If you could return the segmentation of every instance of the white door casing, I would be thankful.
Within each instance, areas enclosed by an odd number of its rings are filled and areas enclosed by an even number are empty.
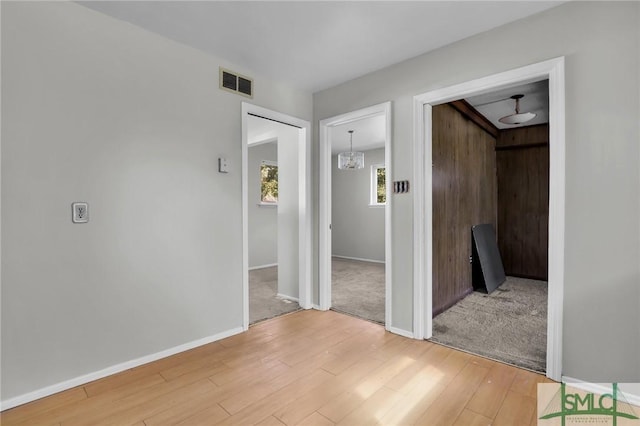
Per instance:
[[[247,331],[249,324],[249,298],[248,275],[249,264],[248,255],[248,129],[247,119],[250,115],[254,115],[278,122],[294,126],[299,128],[300,148],[298,176],[299,180],[298,194],[299,204],[298,209],[299,227],[299,296],[298,301],[301,308],[308,309],[312,308],[311,299],[311,257],[312,249],[311,245],[312,227],[311,192],[311,129],[310,122],[248,103],[243,101],[242,106],[242,221],[243,225],[242,282],[243,308],[243,329]]]
[[[549,148],[550,156],[549,187],[549,248],[547,342],[546,375],[552,379],[560,382],[562,373],[562,338],[564,270],[565,188],[565,100],[564,57],[557,58],[414,96],[414,188],[414,337],[420,339],[432,336],[432,185],[432,106],[471,96],[489,92],[506,87],[549,79]]]
[[[391,138],[392,133],[391,114],[391,102],[386,102],[319,121],[320,140],[319,153],[319,256],[318,260],[319,276],[319,310],[328,310],[331,306],[331,177],[332,170],[331,159],[331,151],[330,128],[371,117],[383,115],[385,119],[385,154],[386,184],[387,201],[385,207],[385,326],[387,330],[393,331],[391,324],[391,303],[392,295],[391,288],[392,266],[391,243],[391,213],[392,197]]]

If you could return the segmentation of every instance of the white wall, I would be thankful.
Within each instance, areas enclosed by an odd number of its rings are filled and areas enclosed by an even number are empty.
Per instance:
[[[248,99],[218,89],[218,66],[224,66],[255,78],[255,104],[310,120],[312,107],[311,95],[268,80],[250,71],[70,2],[2,2],[2,361],[2,399],[8,399],[97,370],[242,326],[241,102]],[[71,224],[71,202],[89,201],[91,218],[89,224]],[[230,173],[217,174],[217,157],[229,159]]]
[[[414,95],[560,56],[566,56],[566,210],[563,375],[598,382],[640,382],[640,197],[639,106],[640,4],[636,2],[571,2],[542,13],[478,35],[324,91],[314,94],[314,124],[319,120],[389,100],[393,103],[393,180],[412,179],[412,99]],[[393,227],[392,327],[412,330],[413,262],[413,194],[395,197],[393,204]],[[316,268],[315,298],[317,302],[317,272]],[[314,155],[319,151],[316,140]]]
[[[385,207],[370,207],[371,165],[385,163],[384,148],[365,151],[365,168],[358,170],[338,170],[337,165],[337,156],[332,156],[332,216],[331,220],[332,228],[332,255],[385,262]]]
[[[294,127],[257,117],[249,116],[247,127],[249,150],[255,149],[252,144],[270,140],[275,140],[278,162],[278,203],[276,215],[276,245],[278,269],[278,294],[296,299],[299,297],[299,249],[300,203],[304,204],[304,197],[300,197],[300,177],[304,172],[305,158],[306,154],[300,140],[301,130]],[[253,202],[249,191],[249,204]],[[273,207],[263,207],[259,209],[273,209]]]
[[[249,145],[248,152],[248,240],[249,264],[250,268],[276,264],[278,260],[277,255],[277,241],[278,233],[277,220],[278,210],[277,206],[261,205],[261,186],[260,167],[263,160],[277,162],[277,141],[256,145]]]
[[[278,228],[278,294],[298,299],[299,295],[299,205],[300,201],[299,185],[300,155],[304,153],[304,149],[300,149],[299,130],[293,127],[276,124],[278,128],[278,214],[277,222]]]

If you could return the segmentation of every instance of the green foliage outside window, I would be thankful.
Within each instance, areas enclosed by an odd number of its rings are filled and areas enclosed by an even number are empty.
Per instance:
[[[261,185],[261,202],[266,203],[277,203],[278,199],[278,165],[264,163],[260,165]]]
[[[386,203],[386,178],[385,167],[380,167],[382,168],[377,168],[376,173],[377,190],[376,195],[377,203],[382,204]]]

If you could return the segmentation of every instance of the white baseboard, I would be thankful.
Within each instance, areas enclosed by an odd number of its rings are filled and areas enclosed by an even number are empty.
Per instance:
[[[312,304],[312,309],[320,311],[323,311],[319,305],[317,304]]]
[[[60,392],[124,371],[148,363],[164,358],[207,344],[244,332],[242,327],[238,327],[220,333],[190,342],[152,354],[128,361],[94,372],[90,373],[55,384],[21,395],[5,400],[0,402],[0,411],[2,411]]]
[[[297,298],[286,295],[279,293],[277,293],[277,297],[283,299],[289,300],[292,301],[300,303],[299,302],[299,298]]]
[[[572,377],[562,376],[562,382],[578,389],[599,394],[611,393],[611,384],[592,383],[573,378]],[[619,389],[624,395],[624,397],[628,403],[640,407],[640,383],[618,383]]]
[[[405,337],[413,339],[414,337],[414,333],[409,331],[404,330],[389,326],[385,328],[387,329],[386,330],[392,333]]]
[[[336,255],[332,255],[332,257],[349,260],[353,260],[358,261],[376,263],[383,264],[387,263],[384,261],[368,259],[353,257],[344,256]]]
[[[278,266],[278,263],[271,263],[273,264],[268,264],[255,266],[251,267],[248,268],[249,271],[261,269]]]

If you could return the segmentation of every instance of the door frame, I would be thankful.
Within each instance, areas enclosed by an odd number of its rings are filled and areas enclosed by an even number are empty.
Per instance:
[[[318,259],[319,275],[319,310],[327,310],[331,308],[331,274],[332,240],[331,234],[332,198],[331,176],[332,172],[332,164],[330,128],[367,118],[377,116],[385,116],[385,143],[386,202],[385,209],[385,326],[386,330],[391,330],[391,300],[392,296],[391,287],[392,267],[391,234],[392,189],[391,146],[392,129],[391,116],[391,102],[386,102],[325,119],[319,122],[320,141],[319,148],[319,255]]]
[[[243,330],[247,330],[249,326],[249,289],[248,281],[249,274],[248,243],[248,117],[252,115],[300,128],[299,141],[303,151],[299,157],[299,216],[299,293],[298,302],[301,308],[308,309],[312,308],[311,299],[311,278],[312,268],[311,264],[312,246],[311,242],[312,228],[311,189],[311,122],[242,101],[242,178],[242,287],[243,309]]]
[[[414,96],[413,106],[414,142],[414,179],[415,183],[414,222],[414,335],[419,339],[432,337],[432,293],[433,289],[432,266],[432,106],[506,87],[549,79],[549,147],[550,157],[549,186],[549,225],[547,347],[546,376],[560,382],[562,371],[562,339],[564,272],[565,190],[565,98],[564,57],[560,57]]]

